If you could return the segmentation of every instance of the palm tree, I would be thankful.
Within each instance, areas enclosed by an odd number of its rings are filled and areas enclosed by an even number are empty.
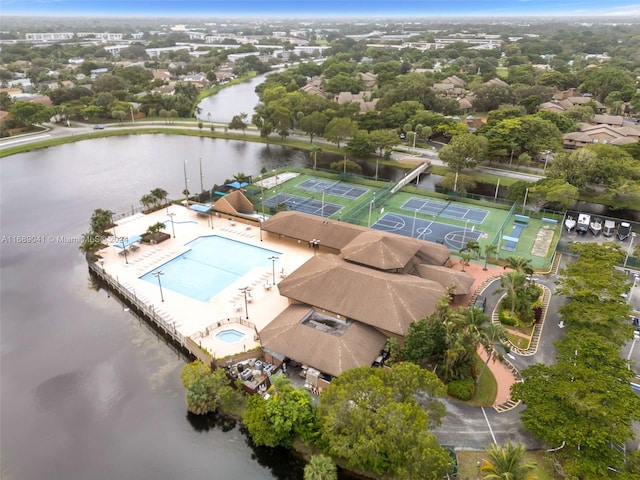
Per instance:
[[[517,272],[521,272],[527,275],[532,275],[534,271],[531,265],[531,260],[520,256],[511,256],[506,259],[507,264],[506,264],[503,269],[510,268]]]
[[[321,454],[312,456],[309,463],[304,467],[304,480],[337,480],[337,469],[331,458]]]
[[[464,250],[471,252],[474,254],[475,258],[478,258],[480,254],[480,245],[478,241],[474,240],[471,240],[466,243]]]
[[[156,198],[151,194],[146,194],[141,197],[140,202],[145,209],[149,208],[151,205],[156,203]]]
[[[508,439],[504,447],[494,444],[485,450],[488,457],[481,465],[480,470],[484,475],[481,480],[537,480],[537,475],[534,471],[536,464],[533,462],[525,462],[524,456],[526,452],[525,445],[512,445]]]
[[[153,188],[155,189],[151,190],[150,194],[156,199],[157,203],[161,203],[165,201],[166,200],[168,196],[168,192],[165,190],[161,188]]]
[[[516,271],[512,271],[505,274],[500,277],[501,287],[498,291],[506,291],[511,303],[511,314],[514,315],[517,296],[517,292],[524,286],[526,280],[524,274],[520,272]]]
[[[490,255],[495,254],[498,250],[498,249],[497,245],[493,244],[487,244],[484,249],[485,259],[483,270],[487,271],[487,262]]]
[[[462,270],[464,273],[465,269],[465,266],[467,266],[470,264],[471,254],[466,252],[462,253],[461,253],[460,257],[461,257]]]

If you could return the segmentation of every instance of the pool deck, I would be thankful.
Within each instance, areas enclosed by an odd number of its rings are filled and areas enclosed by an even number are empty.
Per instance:
[[[190,337],[217,358],[240,353],[259,346],[255,330],[260,331],[289,305],[288,299],[279,294],[277,284],[281,279],[281,270],[287,274],[297,269],[313,255],[313,251],[306,244],[300,245],[276,241],[263,232],[261,242],[259,228],[222,217],[201,218],[197,213],[182,206],[174,205],[147,215],[138,214],[119,220],[111,233],[118,237],[132,237],[146,231],[150,225],[169,220],[168,213],[174,214],[173,219],[176,238],[171,238],[156,245],[140,244],[137,250],[127,252],[127,263],[121,249],[112,245],[98,252],[103,261],[97,264],[109,275],[168,322],[183,336]],[[140,279],[146,273],[178,256],[189,248],[186,244],[201,236],[216,235],[255,246],[282,252],[275,264],[276,285],[267,290],[264,285],[273,281],[272,262],[266,258],[263,265],[252,270],[220,292],[207,302],[201,302],[163,287],[162,294],[165,299],[162,303],[159,285]],[[226,343],[216,338],[216,334],[231,327],[247,335],[242,341],[235,343]],[[251,288],[246,317],[244,295],[240,290],[245,287]],[[172,235],[171,223],[167,223],[165,233]]]

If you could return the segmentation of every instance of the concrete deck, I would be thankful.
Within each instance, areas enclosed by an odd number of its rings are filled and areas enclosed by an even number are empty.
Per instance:
[[[279,294],[277,284],[281,279],[281,270],[287,274],[297,269],[313,255],[313,250],[305,243],[282,242],[264,232],[260,241],[260,228],[223,217],[203,217],[183,206],[174,205],[148,215],[138,214],[119,220],[111,233],[116,237],[129,237],[142,234],[151,224],[170,221],[169,213],[173,214],[175,236],[157,245],[140,244],[136,251],[128,251],[126,260],[120,249],[113,244],[97,253],[103,259],[98,264],[119,283],[170,323],[174,323],[176,330],[186,337],[190,337],[217,358],[239,353],[259,346],[255,330],[260,331],[288,306],[288,300]],[[263,264],[258,265],[239,280],[230,285],[207,302],[201,302],[163,287],[162,292],[164,299],[162,303],[158,285],[139,279],[145,274],[188,250],[186,244],[201,236],[216,235],[255,246],[282,252],[275,264],[276,285],[267,290],[264,285],[273,281],[273,262],[266,257]],[[246,334],[245,338],[235,343],[226,343],[216,338],[216,333],[231,328]],[[250,286],[252,301],[247,304],[248,318],[245,309],[244,294],[239,290]],[[171,223],[167,223],[166,233],[172,235]]]

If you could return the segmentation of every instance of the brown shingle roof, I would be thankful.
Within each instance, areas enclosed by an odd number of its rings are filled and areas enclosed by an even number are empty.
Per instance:
[[[308,242],[314,239],[320,240],[321,245],[327,247],[339,250],[356,237],[359,233],[369,230],[364,227],[354,225],[346,223],[329,220],[316,216],[293,211],[281,212],[263,222],[263,231],[286,236],[291,238],[303,240]]]
[[[445,294],[445,288],[436,282],[411,275],[403,275],[385,272],[347,262],[336,255],[326,254],[314,256],[293,273],[278,284],[280,294],[296,301],[345,316],[387,332],[402,336],[406,335],[410,323],[431,313]]]
[[[420,249],[420,245],[413,242],[407,242],[405,239],[398,236],[391,236],[375,230],[371,230],[361,233],[341,250],[341,253],[346,260],[382,270],[391,270],[404,268]]]
[[[241,214],[253,216],[253,205],[245,196],[241,191],[237,190],[228,194],[215,202],[213,206],[214,210],[222,213],[234,215]]]
[[[406,244],[411,246],[405,247],[412,249],[417,245],[415,257],[419,262],[437,265],[445,265],[450,257],[450,251],[446,246],[432,242],[410,238],[387,232],[374,231],[365,227],[327,219],[320,217],[295,211],[287,211],[279,213],[263,222],[263,231],[286,236],[290,238],[302,240],[308,242],[317,238],[322,246],[341,251],[361,234],[365,232],[370,233],[362,239],[373,238],[377,234],[379,238],[390,237],[395,239],[393,243],[387,243],[387,245],[401,245]],[[365,263],[374,266],[379,260],[370,259]],[[349,256],[355,254],[353,249],[347,252]]]
[[[374,360],[386,343],[386,336],[374,328],[358,322],[352,322],[341,335],[330,332],[318,330],[309,324],[301,321],[313,311],[308,305],[292,305],[285,310],[262,330],[259,335],[262,346],[267,349],[284,355],[298,362],[309,365],[323,372],[336,376],[349,369],[364,365],[371,365]]]
[[[617,115],[596,114],[591,118],[591,122],[597,124],[605,124],[613,126],[622,126],[624,122],[623,116]]]
[[[441,266],[420,264],[417,268],[419,275],[423,278],[435,281],[446,288],[449,287],[453,287],[453,295],[466,295],[470,292],[474,282],[474,278],[465,272],[454,270],[450,268]]]

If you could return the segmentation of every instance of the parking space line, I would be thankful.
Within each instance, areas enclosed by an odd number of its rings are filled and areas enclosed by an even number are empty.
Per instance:
[[[485,411],[484,407],[481,407],[481,409],[490,432],[494,444],[497,444],[497,442],[493,431],[487,416]]]

